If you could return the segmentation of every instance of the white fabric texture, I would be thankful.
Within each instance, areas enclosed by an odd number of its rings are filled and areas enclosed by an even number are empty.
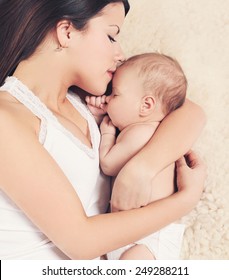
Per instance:
[[[100,134],[94,118],[86,107],[75,94],[71,93],[67,94],[68,99],[88,122],[92,144],[92,148],[88,147],[75,138],[73,134],[63,127],[49,109],[24,85],[14,77],[8,77],[5,83],[0,89],[0,91],[7,91],[22,103],[36,115],[41,121],[39,140],[45,148],[56,161],[63,171],[73,186],[83,205],[88,216],[106,212],[109,201],[110,192],[109,183],[109,179],[100,172],[98,148],[100,141]],[[68,259],[38,228],[34,226],[18,207],[0,190],[0,259]]]
[[[126,57],[143,52],[159,51],[177,59],[184,70],[188,80],[188,98],[199,104],[205,111],[207,118],[207,123],[200,137],[193,147],[200,155],[206,163],[208,168],[205,189],[201,200],[192,212],[182,219],[182,223],[187,224],[181,254],[181,259],[229,259],[229,131],[228,127],[229,119],[228,109],[229,101],[229,53],[228,49],[229,43],[229,0],[202,0],[198,1],[182,0],[129,0],[131,8],[127,16],[120,35],[120,40]],[[177,136],[182,140],[182,135]]]
[[[111,252],[107,254],[108,260],[119,260],[122,254],[136,244],[142,244],[146,246],[154,256],[156,260],[177,260],[180,258],[180,254],[182,245],[183,236],[185,228],[185,224],[178,224],[174,223],[167,226],[159,231],[144,238],[138,241],[131,245],[126,246]]]

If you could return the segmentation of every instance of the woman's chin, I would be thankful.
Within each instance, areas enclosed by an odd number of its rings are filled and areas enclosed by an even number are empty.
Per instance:
[[[107,92],[108,88],[108,84],[106,83],[101,83],[93,86],[87,85],[81,87],[82,90],[92,95],[99,96],[103,95]]]
[[[97,96],[101,96],[105,94],[107,90],[107,87],[105,87],[101,88],[103,87],[91,90],[90,94],[91,93],[93,95]]]

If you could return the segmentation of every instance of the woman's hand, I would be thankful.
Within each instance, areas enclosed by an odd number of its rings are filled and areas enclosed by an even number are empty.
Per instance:
[[[111,204],[112,211],[125,210],[142,207],[148,204],[151,193],[151,183],[153,179],[153,176],[147,176],[140,164],[137,168],[132,165],[131,161],[127,164],[126,164],[117,177],[114,184],[112,193]],[[186,194],[190,197],[190,202],[194,207],[199,200],[203,191],[204,183],[206,176],[206,166],[197,154],[191,151],[183,157],[179,159],[176,163],[177,181],[178,191],[182,192]],[[144,185],[144,191],[142,188]]]
[[[112,212],[139,208],[146,205],[150,202],[151,192],[151,184],[153,177],[153,173],[149,174],[141,164],[137,165],[131,159],[120,171],[117,176],[114,183],[112,191],[111,204],[111,208]]]
[[[203,191],[205,179],[206,177],[206,166],[202,160],[195,152],[191,151],[189,151],[185,156],[176,161],[177,184],[178,190],[179,191],[186,192],[189,196],[191,201],[192,199],[194,204],[194,205],[198,202],[200,198]]]

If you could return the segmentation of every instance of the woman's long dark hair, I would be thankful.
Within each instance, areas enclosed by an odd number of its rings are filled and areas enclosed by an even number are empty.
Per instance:
[[[0,87],[7,76],[12,75],[19,63],[33,54],[36,49],[50,31],[55,28],[56,24],[63,19],[67,19],[71,21],[75,28],[82,30],[87,26],[87,22],[101,11],[107,4],[120,2],[123,3],[125,10],[125,14],[127,14],[129,10],[129,5],[128,0],[1,0],[0,3]]]

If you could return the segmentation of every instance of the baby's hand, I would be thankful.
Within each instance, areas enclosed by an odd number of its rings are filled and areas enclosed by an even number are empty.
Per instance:
[[[111,134],[115,136],[116,134],[116,128],[113,124],[108,115],[106,115],[103,119],[101,124],[100,127],[101,135],[106,134]]]
[[[106,113],[106,95],[101,95],[103,96],[86,96],[85,100],[90,111],[95,117],[100,117],[105,115]]]

